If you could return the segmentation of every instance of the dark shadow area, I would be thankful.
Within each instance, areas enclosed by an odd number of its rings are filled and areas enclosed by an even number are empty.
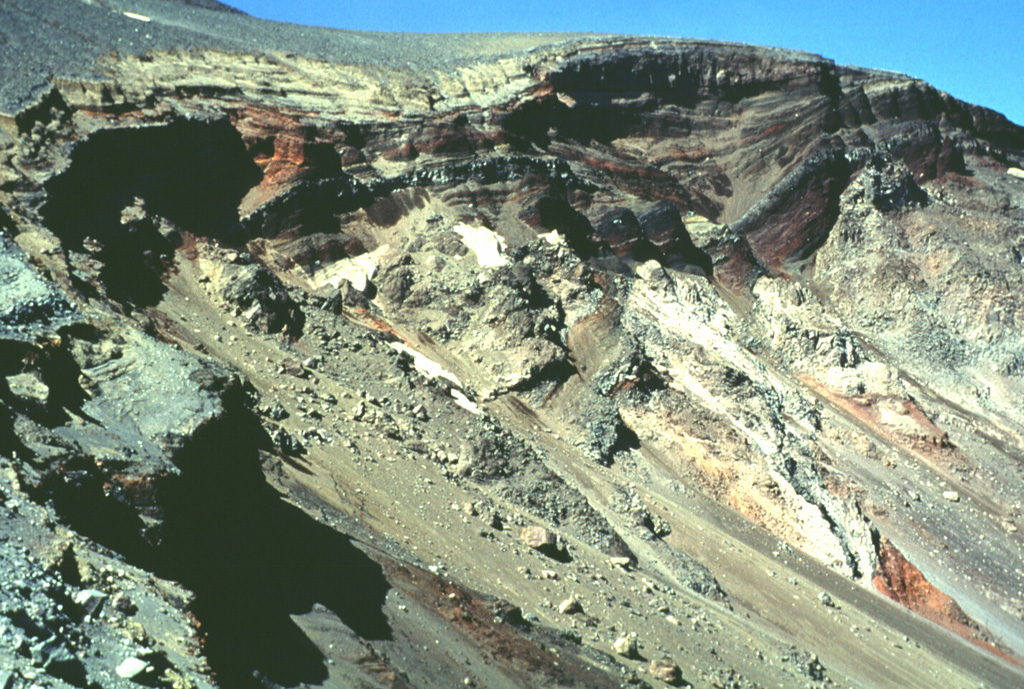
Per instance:
[[[664,256],[664,265],[681,271],[688,266],[696,266],[709,279],[713,272],[713,264],[710,256],[694,244],[686,228],[679,211],[674,204],[668,201],[662,201],[640,216],[639,222],[647,239],[660,249]]]
[[[150,223],[122,223],[121,212],[138,198],[144,199],[148,211],[195,235],[225,238],[238,230],[238,204],[245,193],[261,179],[261,173],[246,150],[238,132],[227,121],[205,122],[181,120],[164,126],[98,131],[76,147],[67,170],[45,184],[48,200],[42,209],[43,218],[69,251],[83,251],[83,240],[90,237],[90,246],[104,265],[101,277],[113,299],[139,306],[154,305],[164,293],[160,275],[175,246]]]
[[[501,119],[501,126],[517,149],[522,152],[528,152],[533,144],[543,149],[547,149],[551,141],[549,133],[554,124],[560,117],[560,111],[566,107],[555,98],[530,99],[517,108],[506,114]]]
[[[338,215],[355,211],[372,205],[376,198],[373,192],[363,183],[347,174],[342,174],[336,177],[302,182],[283,194],[271,200],[254,212],[245,220],[241,235],[235,239],[246,241],[255,236],[263,237],[329,235],[338,234],[340,225]]]
[[[524,616],[521,608],[505,600],[497,600],[493,605],[492,610],[496,619],[500,620],[502,624],[508,625],[524,631],[532,630],[533,626]]]
[[[66,584],[79,588],[83,588],[83,582],[80,565],[73,548],[66,548],[55,564],[55,570]]]
[[[39,357],[35,363],[39,370],[41,379],[48,389],[47,407],[53,410],[71,409],[84,418],[88,418],[80,409],[89,396],[81,386],[82,370],[66,345],[66,339],[50,341],[41,345]]]
[[[621,452],[627,452],[640,449],[641,445],[639,438],[635,432],[620,419],[615,429],[616,438],[608,453],[608,457],[613,457]]]
[[[218,421],[201,429],[175,459],[182,471],[177,475],[114,479],[87,457],[73,458],[54,471],[30,495],[40,503],[51,499],[60,518],[81,534],[123,555],[127,562],[179,583],[196,594],[190,609],[199,622],[204,654],[221,687],[291,686],[323,683],[329,676],[324,656],[290,616],[306,614],[317,604],[333,612],[357,634],[366,639],[391,639],[391,630],[382,608],[390,586],[381,566],[355,547],[348,537],[320,523],[286,502],[266,482],[260,467],[259,449],[271,445],[258,420],[232,391],[228,391],[227,412]],[[156,526],[147,526],[139,513],[157,519]],[[147,482],[153,489],[131,490]],[[0,433],[5,408],[0,404]]]
[[[560,108],[554,124],[558,139],[570,139],[584,144],[599,143],[607,146],[614,140],[628,136],[632,133],[642,130],[645,124],[644,113],[654,108],[658,102],[653,99],[646,99],[642,93],[634,92],[626,94],[596,94],[582,93],[572,94],[583,99],[573,108]],[[620,98],[635,98],[638,104],[621,105],[611,102]]]
[[[632,380],[625,381],[614,389],[612,394],[619,391],[627,391],[636,395],[643,399],[649,399],[651,394],[666,389],[668,385],[665,379],[649,360],[645,356],[637,367],[635,375]]]
[[[554,387],[546,394],[547,398],[579,372],[570,360],[555,360],[544,365],[532,376],[516,383],[506,388],[511,392],[528,392],[544,385],[550,385]]]
[[[15,227],[7,212],[6,208],[0,205],[0,233],[9,232],[13,234]]]
[[[571,555],[566,547],[553,544],[549,545],[544,545],[536,549],[542,554],[551,559],[561,563],[570,563],[573,559]]]
[[[328,676],[323,656],[289,616],[309,612],[316,603],[328,608],[364,639],[390,639],[392,633],[381,608],[390,587],[381,568],[341,534],[321,524],[285,501],[266,483],[259,467],[257,441],[269,442],[254,416],[241,411],[198,433],[192,445],[178,458],[183,474],[165,481],[160,488],[160,502],[165,511],[161,552],[162,574],[180,581],[197,594],[192,607],[204,634],[204,651],[222,687],[260,686],[258,676],[282,686],[322,683]]]
[[[556,230],[564,236],[567,245],[577,256],[584,260],[596,256],[599,249],[591,238],[594,229],[588,219],[584,215],[573,208],[562,194],[552,193],[543,196],[537,200],[535,207],[531,210],[536,214],[538,226],[548,230]]]
[[[34,346],[21,340],[4,340],[0,339],[0,377],[13,375],[22,371],[24,365],[23,361],[25,357]]]
[[[157,562],[152,547],[144,537],[145,525],[135,508],[107,494],[104,489],[104,478],[96,465],[83,457],[71,460],[59,470],[48,473],[43,483],[29,493],[33,500],[41,503],[51,499],[56,512],[64,522],[70,525],[79,533],[110,549],[122,554],[131,563],[141,568],[151,570]]]
[[[15,413],[0,400],[0,456],[27,459],[31,459],[34,455],[22,442],[14,428]],[[7,387],[5,382],[0,382],[0,387],[5,388]],[[3,390],[0,390],[0,399],[3,395]]]
[[[675,203],[666,200],[660,201],[639,217],[627,208],[613,208],[604,213],[595,225],[569,203],[563,190],[558,190],[556,184],[542,193],[524,209],[520,216],[528,224],[548,230],[557,230],[565,239],[567,245],[576,255],[596,269],[622,274],[631,274],[635,265],[653,259],[665,266],[678,270],[698,273],[710,278],[713,272],[712,258],[693,243]]]
[[[6,377],[21,372],[23,365],[23,358],[32,346],[20,341],[0,340],[0,456],[21,458],[25,460],[33,458],[34,454],[25,446],[15,430],[15,416],[21,405],[10,389]]]
[[[553,140],[574,140],[583,144],[597,143],[606,144],[644,127],[646,114],[656,108],[660,101],[644,91],[654,91],[651,84],[644,84],[644,90],[637,90],[637,77],[628,61],[622,61],[616,65],[577,63],[561,71],[548,74],[547,79],[557,92],[569,95],[576,102],[571,108],[553,96],[529,101],[504,116],[501,121],[502,128],[523,151],[531,144],[546,150]],[[667,91],[658,93],[659,97],[682,95]],[[623,73],[612,74],[617,70]]]
[[[911,172],[907,169],[900,170],[895,167],[891,156],[875,153],[861,174],[874,207],[885,213],[896,211],[909,207],[923,207],[929,204],[929,196],[916,182]]]
[[[0,342],[0,400],[12,410],[27,416],[37,423],[52,429],[69,421],[68,410],[89,422],[96,423],[94,419],[82,411],[82,405],[89,397],[80,384],[82,371],[66,345],[66,339],[55,338],[42,341],[38,346],[20,342]],[[12,390],[8,380],[2,377],[25,373],[29,379],[34,379],[39,387],[39,392],[26,396]],[[45,400],[35,397],[45,390]]]
[[[310,476],[314,475],[312,471],[308,468],[308,464],[304,460],[286,455],[282,458],[284,462],[297,471]]]

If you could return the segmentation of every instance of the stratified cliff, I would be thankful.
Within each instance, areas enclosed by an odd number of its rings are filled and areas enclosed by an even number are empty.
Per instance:
[[[377,686],[1020,687],[1024,564],[1020,527],[1024,456],[1024,341],[1018,295],[1024,290],[1024,128],[903,75],[842,66],[814,54],[730,44],[605,35],[387,35],[272,24],[206,0],[2,0],[0,17],[0,686]]]

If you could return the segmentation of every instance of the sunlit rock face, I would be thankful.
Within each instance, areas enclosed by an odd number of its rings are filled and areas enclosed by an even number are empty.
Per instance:
[[[212,1],[3,1],[0,10],[0,617],[0,686],[317,686],[784,686],[1022,686],[1021,462],[1024,457],[1024,344],[1018,295],[1024,290],[1024,129],[904,75],[840,66],[818,55],[731,44],[615,36],[366,34],[264,23]]]

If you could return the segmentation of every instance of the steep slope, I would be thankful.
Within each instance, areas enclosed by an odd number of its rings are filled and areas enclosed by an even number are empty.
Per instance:
[[[1024,440],[1020,318],[1024,129],[903,75],[841,67],[816,55],[740,45],[609,36],[392,36],[273,25],[207,2],[6,0],[0,4],[4,56],[0,100],[0,361],[1,687],[28,686],[43,675],[57,686],[540,686],[1021,686],[1024,569],[1019,528]]]

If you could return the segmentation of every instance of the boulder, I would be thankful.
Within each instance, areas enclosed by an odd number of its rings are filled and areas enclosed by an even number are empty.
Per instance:
[[[571,559],[567,551],[554,533],[543,527],[537,526],[529,526],[523,528],[520,533],[520,538],[526,545],[551,558],[565,563]]]
[[[678,665],[672,661],[663,659],[659,660],[651,660],[649,671],[652,676],[662,681],[672,685],[680,684],[681,679],[681,671]]]
[[[144,660],[134,657],[129,657],[122,662],[116,669],[116,674],[120,677],[135,681],[142,679],[146,674],[152,670],[151,666]]]
[[[242,317],[256,331],[264,333],[284,332],[295,337],[301,336],[305,318],[300,307],[290,296],[278,277],[267,269],[255,263],[231,263],[223,266],[216,280],[219,296],[227,303],[239,309]]]
[[[613,566],[628,571],[634,566],[634,561],[628,557],[610,557],[607,562]]]
[[[112,597],[111,602],[114,608],[121,613],[127,615],[134,615],[138,610],[138,608],[128,595],[123,592],[119,591]]]
[[[537,550],[541,550],[557,548],[557,537],[550,531],[543,527],[537,526],[527,526],[522,529],[520,533],[521,540],[528,546]]]
[[[612,648],[617,655],[628,658],[637,658],[639,655],[638,644],[635,636],[629,635],[617,638],[612,644]]]
[[[104,603],[107,598],[107,594],[101,591],[93,589],[83,589],[75,594],[73,600],[81,609],[85,616],[94,617],[100,612]]]
[[[49,387],[44,383],[36,373],[31,373],[23,373],[6,377],[6,383],[12,395],[18,399],[22,406],[26,409],[38,412],[45,411],[50,393]]]
[[[563,601],[558,608],[559,613],[568,615],[581,613],[583,612],[583,608],[579,601],[575,596],[571,596],[571,597]]]
[[[346,306],[369,309],[369,299],[365,291],[367,284],[364,280],[362,291],[348,279],[339,277],[336,287],[329,285],[319,288],[313,295],[321,300],[321,308],[337,315],[341,314]]]

